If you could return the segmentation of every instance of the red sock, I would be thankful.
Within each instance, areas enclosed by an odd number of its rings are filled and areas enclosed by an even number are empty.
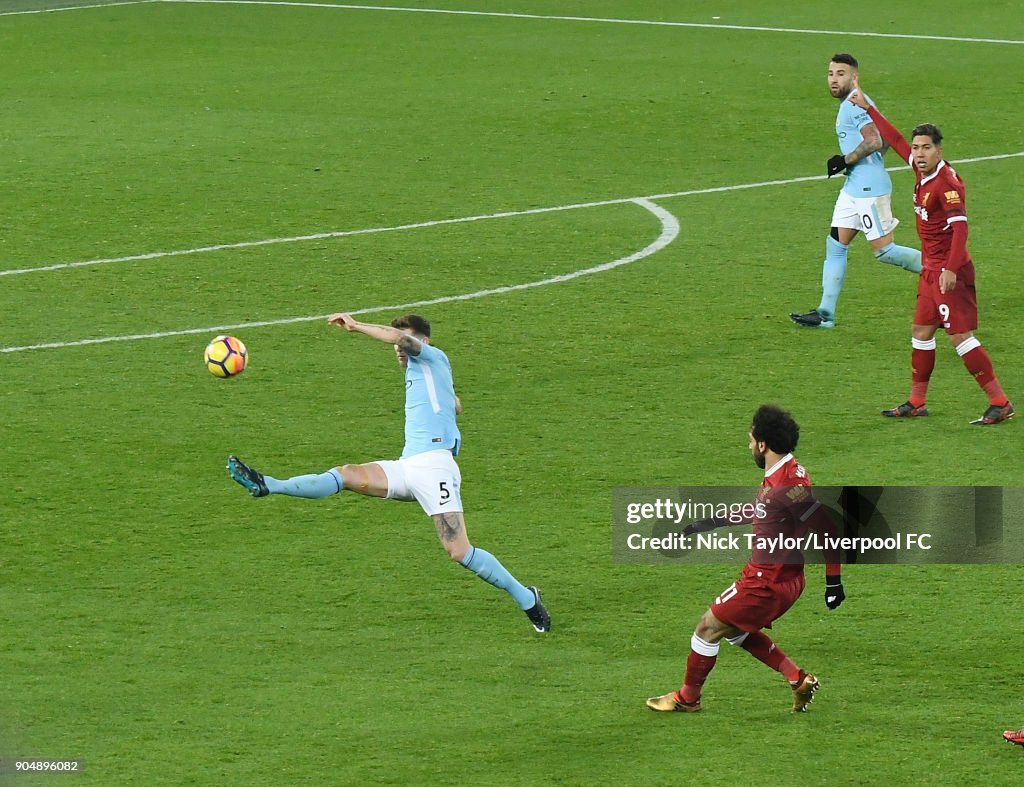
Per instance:
[[[684,702],[693,703],[700,699],[701,689],[717,660],[717,656],[704,656],[691,650],[687,659],[687,663],[683,686],[678,693]]]
[[[912,382],[911,391],[908,401],[916,407],[924,405],[926,401],[926,394],[931,375],[935,364],[935,355],[934,340],[931,349],[919,349],[915,346],[912,350]]]
[[[742,643],[742,647],[763,663],[782,674],[788,680],[792,682],[799,679],[800,669],[789,658],[768,636],[761,632],[750,632]]]
[[[966,367],[987,395],[990,404],[1003,406],[1008,400],[995,375],[991,360],[985,349],[979,343],[961,356]],[[967,342],[973,341],[968,338]]]

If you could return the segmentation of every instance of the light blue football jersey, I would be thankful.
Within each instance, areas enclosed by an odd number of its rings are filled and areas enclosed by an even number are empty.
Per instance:
[[[402,454],[403,458],[438,449],[451,449],[453,454],[457,454],[462,439],[456,423],[456,399],[450,362],[443,351],[423,342],[419,356],[409,356],[405,375],[406,387],[405,416],[405,446]]]
[[[850,169],[843,188],[852,197],[872,197],[885,195],[892,192],[891,178],[885,169],[882,152],[875,152],[855,163]],[[841,152],[846,155],[853,151],[863,140],[861,129],[872,121],[866,110],[861,109],[847,100],[843,100],[840,104],[836,122],[836,131]]]

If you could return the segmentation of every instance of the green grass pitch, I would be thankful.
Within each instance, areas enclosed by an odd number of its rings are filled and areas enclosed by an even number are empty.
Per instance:
[[[825,73],[832,52],[854,52],[867,90],[899,128],[938,122],[952,162],[1024,151],[1024,131],[1014,119],[1024,22],[1013,3],[936,2],[924,10],[868,0],[851,10],[809,2],[701,4],[551,0],[410,0],[395,6],[531,14],[519,17],[269,5],[150,2],[51,12],[28,0],[0,1],[5,116],[0,133],[0,350],[0,397],[0,757],[84,758],[87,771],[74,784],[738,784],[1019,783],[1024,760],[998,733],[1023,722],[1019,566],[866,566],[847,569],[848,602],[834,614],[823,609],[821,567],[809,567],[806,595],[777,625],[772,636],[825,686],[808,714],[791,717],[784,682],[750,657],[724,647],[698,716],[650,714],[642,700],[678,686],[695,621],[736,574],[735,566],[617,566],[609,558],[613,485],[758,484],[745,444],[749,415],[765,400],[785,404],[803,427],[798,455],[818,484],[1024,485],[1022,423],[972,429],[986,402],[950,347],[941,342],[926,422],[887,422],[877,412],[906,397],[914,281],[905,272],[876,264],[862,239],[855,242],[835,332],[799,332],[785,315],[817,304],[823,244],[838,184],[817,178],[836,145]],[[389,348],[327,327],[322,315],[468,294],[566,275],[636,255],[667,229],[633,197],[651,196],[679,225],[666,247],[627,264],[571,280],[422,307],[453,364],[462,402],[464,498],[469,534],[525,582],[541,586],[555,621],[551,636],[537,637],[510,601],[447,560],[419,507],[348,497],[251,501],[223,470],[230,452],[279,477],[397,455],[401,448],[402,385]],[[968,188],[984,341],[1008,394],[1024,405],[1018,156],[959,164]],[[202,369],[208,327],[271,322],[231,330],[249,345],[252,366],[239,380],[218,381]],[[915,245],[908,170],[893,173],[897,240]],[[558,16],[697,23],[735,28],[635,24],[548,18]],[[74,342],[157,333],[164,337],[82,344]],[[17,776],[15,784],[72,782]]]

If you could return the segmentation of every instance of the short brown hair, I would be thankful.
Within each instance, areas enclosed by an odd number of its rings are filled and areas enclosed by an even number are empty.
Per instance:
[[[860,67],[855,57],[848,53],[835,53],[832,57],[830,62],[840,63],[849,65],[856,69]]]
[[[421,316],[414,314],[409,314],[392,320],[391,326],[400,330],[409,329],[415,334],[429,338],[431,334],[431,327],[429,322]]]

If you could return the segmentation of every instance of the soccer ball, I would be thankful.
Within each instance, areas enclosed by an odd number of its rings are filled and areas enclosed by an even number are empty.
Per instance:
[[[229,378],[239,375],[246,369],[248,358],[245,345],[235,337],[223,335],[213,339],[205,349],[204,358],[207,369],[213,375],[220,378]]]

